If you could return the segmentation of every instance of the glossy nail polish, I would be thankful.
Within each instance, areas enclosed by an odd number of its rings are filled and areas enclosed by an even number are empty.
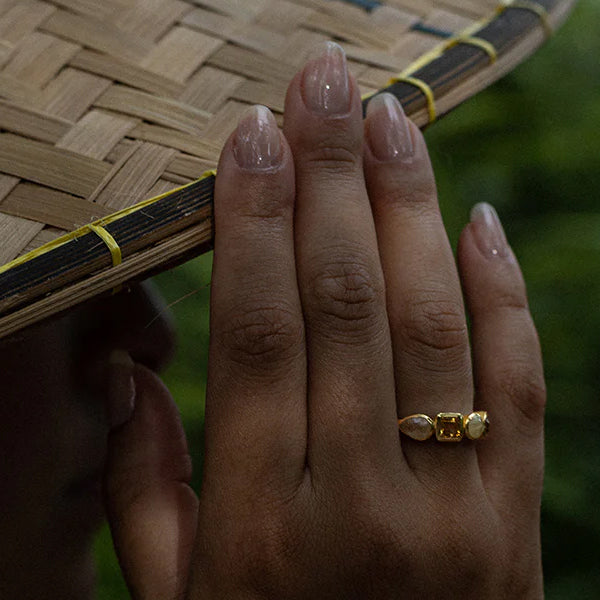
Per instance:
[[[408,120],[400,103],[391,93],[381,93],[372,98],[369,102],[367,109],[367,139],[373,155],[378,159],[385,162],[392,161],[410,161],[414,157],[415,151],[414,141],[410,129]]]
[[[304,69],[303,73],[302,90],[304,101],[308,109],[313,113],[327,117],[339,116],[349,113],[351,106],[350,82],[345,52],[342,47],[333,42],[327,42],[315,50]]]
[[[233,150],[236,161],[241,168],[249,170],[266,170],[277,166],[281,163],[282,149],[280,133],[274,117],[269,109],[264,106],[257,105],[250,108],[242,118],[239,123],[234,142]]]
[[[479,249],[484,255],[491,258],[496,257],[506,257],[510,254],[507,240],[504,231],[497,213],[491,205],[486,203],[479,203],[472,208],[471,215],[471,222],[473,226],[473,231],[476,242]]]

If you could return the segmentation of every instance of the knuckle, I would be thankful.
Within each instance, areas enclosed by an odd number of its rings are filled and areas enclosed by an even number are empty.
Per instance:
[[[290,222],[293,214],[293,196],[281,181],[272,181],[267,178],[265,181],[258,182],[251,180],[247,182],[247,186],[243,193],[243,201],[239,201],[236,207],[236,214],[240,219],[242,223],[255,227],[257,222],[269,226]]]
[[[386,495],[387,501],[381,499],[375,500],[371,491],[371,499],[365,498],[361,505],[353,505],[353,514],[357,515],[353,520],[353,530],[349,538],[349,543],[359,550],[355,555],[357,560],[352,566],[352,571],[364,578],[364,573],[381,572],[402,572],[406,573],[423,571],[422,556],[427,556],[427,550],[421,555],[414,553],[414,549],[419,541],[413,534],[411,527],[407,526],[400,510],[394,500],[396,494]],[[413,544],[407,544],[408,540],[412,540]],[[396,597],[394,593],[391,597]]]
[[[402,535],[392,518],[398,516],[379,506],[376,510],[371,509],[366,519],[362,519],[363,526],[358,528],[359,536],[359,541],[358,545],[363,547],[362,555],[367,563],[364,567],[369,571],[383,567],[387,569],[409,568],[409,557],[402,547]]]
[[[428,298],[414,303],[408,307],[407,316],[402,324],[403,332],[407,351],[415,356],[429,358],[438,361],[440,357],[444,357],[449,368],[454,369],[459,361],[463,361],[468,344],[468,334],[465,316],[462,306],[455,302],[443,299]]]
[[[494,300],[493,309],[509,311],[516,313],[522,313],[526,319],[529,315],[529,308],[525,290],[523,285],[514,284],[507,287],[502,286],[502,289],[498,289],[494,291]]]
[[[502,545],[499,538],[499,533],[495,526],[487,527],[477,527],[478,520],[474,519],[465,519],[462,511],[452,510],[433,518],[432,527],[442,534],[437,536],[437,542],[434,548],[429,547],[430,558],[439,568],[441,573],[461,572],[465,576],[460,580],[456,581],[454,592],[459,598],[465,581],[476,583],[475,589],[485,589],[486,569],[492,556],[499,556],[499,552]],[[489,522],[489,518],[482,514],[479,524]],[[470,512],[477,514],[477,509]]]
[[[473,304],[476,313],[483,318],[494,313],[505,313],[514,319],[531,320],[525,283],[516,263],[506,260],[495,264],[494,268],[486,279],[486,283],[479,289],[477,294],[471,294],[470,300]]]
[[[298,356],[302,349],[304,335],[302,323],[291,308],[282,303],[278,304],[250,303],[231,311],[229,318],[224,319],[224,325],[221,329],[221,343],[224,348],[230,361],[237,365],[257,371],[272,371],[285,366],[292,360]]]
[[[437,210],[437,192],[435,182],[433,179],[429,180],[418,180],[407,186],[405,182],[399,182],[387,189],[384,194],[384,202],[393,208],[396,207],[400,208],[409,207],[415,210],[419,215],[427,213],[433,209]]]
[[[246,227],[252,231],[259,227],[263,229],[268,229],[273,228],[279,230],[289,222],[291,218],[291,212],[287,207],[274,205],[268,202],[263,203],[258,201],[239,210],[238,215],[242,227]]]
[[[316,170],[324,172],[329,175],[342,176],[355,175],[360,166],[361,159],[359,154],[351,144],[341,141],[330,141],[318,145],[305,153],[303,160],[305,167],[312,172]]]
[[[360,549],[360,558],[353,570],[357,573],[373,572],[379,570],[386,572],[398,571],[403,572],[411,572],[412,567],[410,554],[402,548],[402,539],[388,522],[387,527],[371,526],[368,532],[364,532],[358,542],[355,542],[356,547]]]
[[[148,499],[148,491],[145,482],[138,481],[140,471],[139,469],[135,472],[124,472],[120,478],[107,482],[105,477],[105,494],[108,499],[107,508],[109,514],[123,524],[130,522],[135,522],[135,516],[139,514],[144,508],[144,506]],[[134,485],[130,484],[133,479]],[[128,474],[131,479],[127,479]]]
[[[255,516],[252,524],[244,532],[243,538],[237,546],[239,552],[236,561],[246,588],[255,592],[259,592],[269,598],[281,597],[297,562],[297,549],[293,541],[298,537],[288,521],[279,513],[275,512],[268,515],[263,513]]]
[[[379,303],[383,301],[383,283],[374,274],[374,270],[365,264],[355,259],[342,257],[330,262],[314,274],[310,283],[310,293],[317,317],[325,326],[326,330],[347,333],[361,333],[366,330],[371,331],[374,325],[379,324]]]
[[[524,359],[510,365],[498,373],[496,386],[501,397],[506,398],[512,403],[520,414],[525,417],[528,423],[541,423],[546,405],[546,387],[543,375],[530,363]]]

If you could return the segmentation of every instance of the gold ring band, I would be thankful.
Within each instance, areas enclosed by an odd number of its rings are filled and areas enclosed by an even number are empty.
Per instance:
[[[482,439],[489,432],[489,419],[486,411],[477,411],[465,416],[461,413],[451,412],[438,413],[433,419],[423,414],[414,414],[398,420],[400,432],[417,441],[424,441],[430,438],[435,434],[437,441],[444,442],[459,442],[466,438],[472,440]]]

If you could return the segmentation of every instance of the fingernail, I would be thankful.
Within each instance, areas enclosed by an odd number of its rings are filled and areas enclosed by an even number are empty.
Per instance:
[[[309,110],[317,114],[325,116],[334,116],[346,114],[350,111],[350,86],[348,70],[345,52],[341,46],[333,42],[326,42],[315,50],[304,69],[302,89],[305,103]]]
[[[274,116],[268,108],[259,105],[251,107],[241,119],[237,129],[233,150],[236,160],[241,168],[251,170],[265,170],[277,166],[281,163],[282,151],[280,134]]]
[[[407,117],[399,101],[391,93],[381,93],[370,100],[367,109],[367,136],[370,147],[375,157],[382,161],[407,161],[413,158],[415,153],[415,148]]]
[[[108,386],[108,403],[107,408],[108,412],[109,422],[111,429],[117,428],[127,422],[133,414],[135,402],[135,384],[133,375],[134,363],[129,353],[122,350],[115,350],[109,355]]]
[[[476,242],[479,249],[486,257],[505,257],[509,255],[509,246],[502,226],[496,210],[489,204],[485,203],[479,203],[472,208],[471,215],[471,221]]]

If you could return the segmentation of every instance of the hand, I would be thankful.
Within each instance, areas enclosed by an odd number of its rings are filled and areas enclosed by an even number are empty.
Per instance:
[[[432,171],[423,138],[390,95],[373,100],[364,126],[358,89],[339,47],[330,43],[291,83],[286,101],[284,138],[267,109],[253,108],[227,143],[220,162],[215,201],[216,242],[211,305],[211,328],[204,478],[199,504],[189,487],[189,460],[175,410],[167,391],[148,370],[137,368],[137,403],[133,419],[112,436],[107,488],[109,516],[117,550],[134,598],[251,599],[542,598],[539,519],[543,464],[543,417],[545,397],[540,353],[519,269],[491,206],[478,205],[460,240],[457,270],[438,208]],[[417,442],[398,434],[397,418],[416,413],[469,412],[487,409],[493,424],[486,440],[459,443]],[[461,284],[472,322],[472,352],[469,343]]]

